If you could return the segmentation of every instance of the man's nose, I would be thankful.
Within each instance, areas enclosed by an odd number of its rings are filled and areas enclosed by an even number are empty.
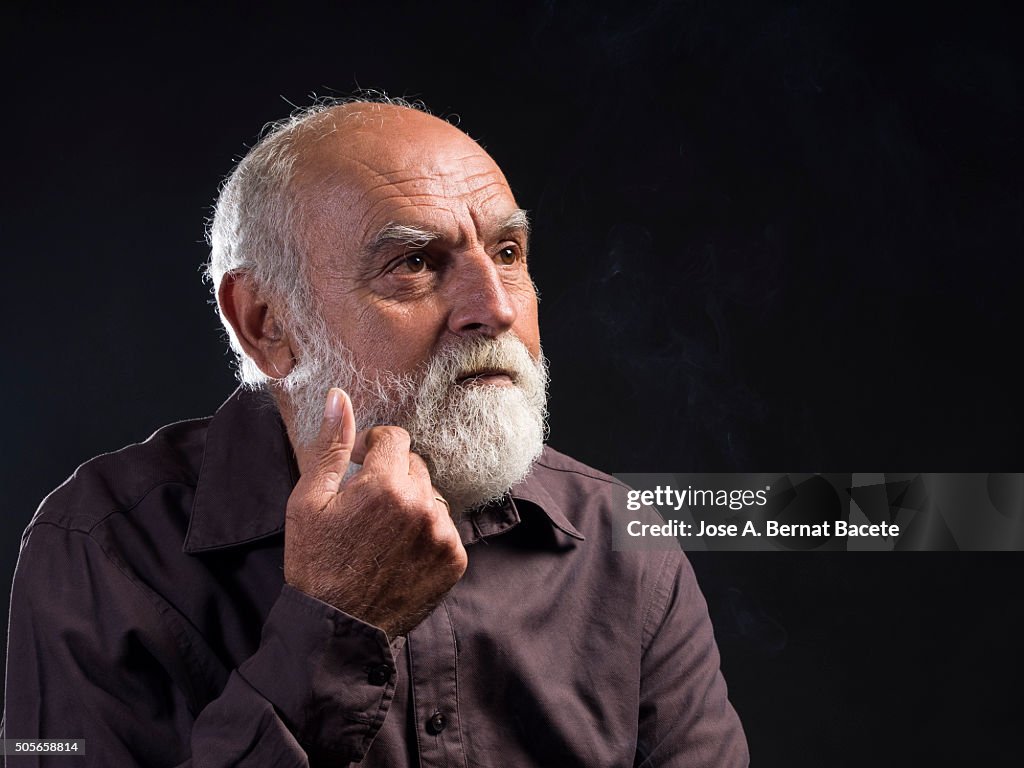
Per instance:
[[[483,249],[466,254],[457,260],[448,288],[450,307],[448,318],[448,330],[458,335],[470,335],[479,334],[494,338],[511,328],[517,317],[516,306],[508,285],[503,282],[499,266]]]

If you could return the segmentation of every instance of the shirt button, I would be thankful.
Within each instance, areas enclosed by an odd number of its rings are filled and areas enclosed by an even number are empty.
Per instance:
[[[447,724],[446,716],[441,711],[435,711],[426,722],[426,731],[432,735],[438,735],[444,730]]]
[[[390,680],[392,672],[389,666],[385,665],[381,665],[370,668],[368,675],[368,681],[371,685],[380,686],[384,685]]]

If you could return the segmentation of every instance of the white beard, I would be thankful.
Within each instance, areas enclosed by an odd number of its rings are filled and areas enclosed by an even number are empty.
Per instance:
[[[473,337],[448,345],[432,357],[416,374],[397,375],[386,373],[370,378],[356,365],[351,352],[340,344],[303,344],[301,364],[279,383],[290,400],[294,418],[292,438],[301,445],[310,445],[320,431],[325,396],[330,387],[342,387],[352,398],[358,431],[377,425],[394,425],[404,428],[411,436],[411,449],[426,460],[434,486],[447,498],[455,515],[499,499],[527,476],[542,450],[546,436],[548,370],[545,357],[534,360],[522,342],[510,332],[497,338]],[[460,379],[472,373],[496,369],[509,372],[513,385],[459,384]],[[313,333],[306,338],[324,339],[327,334]]]

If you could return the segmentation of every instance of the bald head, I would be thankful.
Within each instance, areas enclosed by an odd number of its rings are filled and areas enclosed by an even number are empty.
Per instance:
[[[432,147],[439,155],[439,160],[453,152],[463,155],[479,155],[491,160],[475,141],[457,127],[424,111],[405,105],[369,102],[350,102],[315,112],[294,126],[294,145],[304,167],[315,168],[330,164],[338,155],[371,162],[388,158],[404,167],[409,160],[418,160],[423,147]]]

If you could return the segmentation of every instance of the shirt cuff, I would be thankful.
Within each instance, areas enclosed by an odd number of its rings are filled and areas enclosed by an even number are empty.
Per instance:
[[[325,752],[350,761],[361,760],[384,721],[395,693],[396,663],[386,633],[286,584],[266,620],[259,649],[237,671],[257,692],[272,703],[289,729],[308,752],[315,754]]]

